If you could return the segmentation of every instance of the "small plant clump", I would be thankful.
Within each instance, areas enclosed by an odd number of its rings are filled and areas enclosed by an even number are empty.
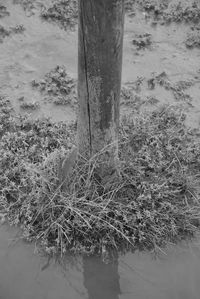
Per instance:
[[[15,34],[22,33],[26,30],[25,29],[23,25],[16,25],[15,27],[11,27],[8,29],[7,30],[4,26],[0,25],[0,43],[2,43],[4,39],[14,33]]]
[[[121,90],[121,94],[120,105],[125,106],[131,107],[135,111],[139,111],[143,104],[147,103],[146,102],[139,94],[141,91],[142,86],[145,79],[144,77],[138,76],[136,80],[134,81],[128,82],[123,86]]]
[[[193,80],[183,81],[179,81],[175,83],[170,81],[166,73],[167,72],[161,72],[160,74],[156,75],[154,74],[151,78],[147,80],[148,87],[149,89],[153,89],[156,87],[156,83],[157,84],[163,87],[167,90],[170,90],[173,94],[174,97],[176,101],[182,101],[186,103],[187,105],[191,106],[192,104],[192,97],[184,91],[186,90],[195,84]]]
[[[143,33],[145,34],[136,34],[134,39],[132,40],[132,44],[135,45],[137,50],[146,49],[144,48],[149,48],[152,44],[152,35],[148,33]]]
[[[120,105],[127,106],[133,108],[136,112],[136,110],[139,111],[140,107],[146,102],[142,100],[141,95],[140,97],[137,93],[136,95],[134,91],[131,87],[123,86],[121,90],[121,96]]]
[[[73,29],[77,23],[78,17],[78,1],[76,0],[59,0],[52,4],[47,8],[44,8],[41,13],[41,17],[46,20],[54,23],[58,25],[63,29],[67,30],[68,29]]]
[[[135,0],[125,0],[125,10],[128,14],[130,16],[134,16],[135,14],[136,4],[135,6],[136,2]]]
[[[30,12],[28,13],[34,14],[34,10],[39,6],[43,6],[41,2],[44,2],[44,0],[41,1],[37,0],[13,0],[13,4],[15,4],[19,5],[23,8],[25,12]]]
[[[36,110],[40,107],[40,104],[36,101],[32,101],[34,102],[22,102],[20,105],[20,107],[21,109]]]
[[[4,5],[0,5],[0,18],[3,18],[10,15],[10,14],[7,10],[7,9]]]
[[[14,34],[22,33],[26,30],[25,29],[24,25],[20,24],[21,25],[17,25],[14,27],[10,27],[11,32],[16,33]]]
[[[185,42],[186,47],[191,49],[194,48],[200,48],[200,32],[196,32],[192,33],[191,35],[191,32],[188,36]]]
[[[5,26],[0,25],[0,43],[2,43],[5,37],[7,37],[12,33],[4,27]]]
[[[75,107],[77,104],[77,98],[75,96],[71,96],[65,97],[63,96],[59,96],[53,100],[53,103],[56,105],[69,105],[73,107]]]
[[[69,176],[62,177],[63,168],[70,163],[64,163],[75,141],[76,124],[69,126],[63,123],[53,123],[49,120],[40,120],[34,121],[26,117],[12,118],[12,129],[3,131],[0,146],[0,205],[10,223],[14,225],[20,225],[23,231],[23,236],[28,240],[35,240],[45,250],[49,253],[58,253],[63,254],[67,251],[91,254],[97,253],[105,256],[110,249],[115,249],[121,251],[140,249],[154,249],[165,246],[169,242],[176,242],[183,238],[195,236],[200,224],[200,208],[199,195],[200,141],[197,133],[185,127],[184,122],[185,116],[178,106],[172,107],[166,106],[148,114],[137,113],[133,116],[126,117],[122,120],[119,139],[119,159],[118,172],[110,171],[105,175],[101,175],[98,170],[101,165],[103,151],[87,160],[78,155],[72,168]],[[9,121],[5,119],[5,123],[4,128],[8,125]]]
[[[153,106],[159,103],[159,100],[154,96],[147,96],[146,103],[147,104],[149,104]]]
[[[53,101],[56,105],[76,105],[77,101],[76,92],[76,84],[75,80],[68,75],[64,66],[58,66],[45,75],[44,79],[38,81],[34,80],[31,82],[33,88],[37,88],[40,92],[44,94],[46,99],[49,101]]]
[[[159,14],[168,7],[170,0],[137,0],[136,2],[138,6],[146,11],[153,12],[153,13],[158,15]]]

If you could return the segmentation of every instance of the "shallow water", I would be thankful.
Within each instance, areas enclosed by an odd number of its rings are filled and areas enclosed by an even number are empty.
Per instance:
[[[27,102],[39,101],[41,108],[32,113],[33,117],[39,117],[46,116],[51,117],[55,121],[62,120],[68,122],[76,118],[76,114],[73,108],[69,106],[60,107],[56,106],[51,103],[44,103],[43,96],[37,91],[32,89],[30,83],[34,79],[38,80],[43,78],[46,73],[53,69],[57,65],[65,65],[67,71],[73,78],[77,79],[77,53],[78,49],[77,40],[77,28],[73,31],[65,31],[61,29],[56,25],[41,20],[38,15],[37,10],[35,15],[31,15],[24,12],[20,5],[13,5],[13,0],[0,0],[0,4],[5,5],[10,13],[10,16],[0,19],[0,24],[6,27],[15,26],[21,24],[25,27],[25,33],[8,36],[0,46],[0,93],[8,96],[12,102],[16,112],[25,113],[20,107],[20,103],[17,99],[23,96]],[[186,91],[192,96],[192,106],[188,108],[186,103],[181,103],[189,109],[187,118],[188,124],[195,127],[199,127],[200,117],[200,105],[199,101],[200,79],[200,65],[199,61],[200,57],[200,50],[196,49],[190,50],[186,48],[184,42],[188,33],[190,32],[190,25],[184,25],[152,26],[151,21],[146,22],[143,15],[138,12],[134,18],[126,17],[125,22],[122,80],[124,85],[127,81],[135,81],[139,75],[147,79],[151,77],[153,72],[157,74],[165,71],[172,82],[176,82],[180,80],[195,80],[196,84]],[[173,104],[178,102],[174,99],[172,92],[158,86],[153,90],[149,90],[145,83],[139,93],[142,99],[148,96],[154,96],[158,99],[160,104],[167,103]],[[150,48],[140,50],[136,50],[132,43],[135,34],[143,34],[148,33],[152,34],[152,44]],[[122,107],[121,114],[131,109],[126,107]]]
[[[154,256],[148,253],[141,253],[129,254],[119,258],[117,263],[105,264],[98,258],[85,258],[77,257],[76,260],[69,257],[60,264],[54,261],[48,261],[47,257],[42,257],[34,253],[34,246],[17,240],[17,231],[4,225],[0,227],[0,299],[36,299],[40,298],[51,299],[78,299],[82,298],[89,299],[173,299],[199,299],[200,289],[200,247],[197,242],[186,245],[173,246],[166,250],[166,255],[164,254],[155,259]]]

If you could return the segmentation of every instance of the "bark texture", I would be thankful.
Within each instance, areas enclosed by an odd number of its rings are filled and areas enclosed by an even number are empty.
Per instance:
[[[79,103],[78,126],[78,148],[80,153],[85,156],[92,156],[106,147],[106,154],[114,160],[118,155],[118,141],[119,119],[119,108],[121,84],[122,59],[124,19],[124,0],[79,0],[79,38],[78,61],[78,93]],[[113,145],[108,147],[111,143]]]

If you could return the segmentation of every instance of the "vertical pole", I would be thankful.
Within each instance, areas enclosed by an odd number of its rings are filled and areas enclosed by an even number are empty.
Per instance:
[[[124,17],[124,0],[79,0],[79,36],[78,59],[78,96],[79,102],[78,125],[78,146],[79,152],[87,157],[92,156],[107,146],[111,144],[105,153],[113,160],[118,157],[118,146],[119,114],[122,64],[123,37]]]

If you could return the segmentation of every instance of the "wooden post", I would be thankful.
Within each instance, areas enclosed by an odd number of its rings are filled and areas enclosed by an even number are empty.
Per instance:
[[[119,110],[121,81],[122,61],[124,14],[124,0],[79,0],[79,37],[78,60],[78,96],[79,102],[78,125],[78,149],[81,154],[89,158],[107,146],[113,144],[107,148],[106,153],[113,161],[118,157],[118,148]]]

